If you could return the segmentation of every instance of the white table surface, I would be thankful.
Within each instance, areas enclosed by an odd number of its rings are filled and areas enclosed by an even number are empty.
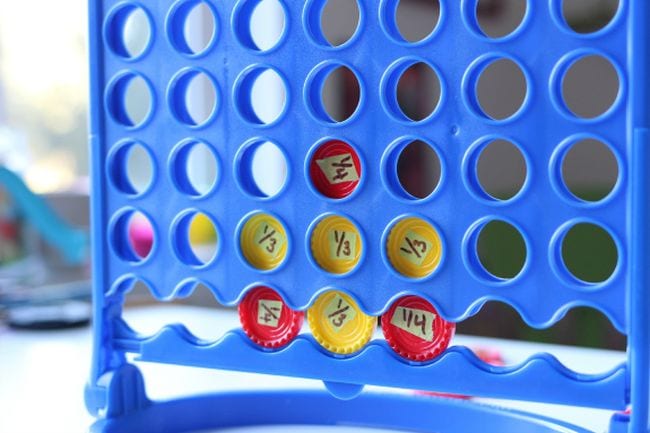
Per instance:
[[[90,329],[58,331],[14,331],[0,326],[0,433],[84,433],[93,420],[86,412],[83,402],[83,389],[90,366],[91,340]],[[303,388],[322,388],[322,384],[316,381],[145,363],[138,363],[145,377],[148,395],[155,400],[223,390]],[[233,311],[172,305],[167,306],[142,307],[130,310],[125,315],[131,325],[141,332],[151,335],[167,323],[183,323],[197,336],[213,340],[239,324]],[[488,347],[500,349],[507,364],[517,364],[538,351],[551,351],[567,366],[581,372],[594,373],[608,371],[624,359],[624,353],[618,352],[545,345],[463,336],[456,336],[452,344],[460,344],[472,347]],[[539,404],[499,401],[498,404],[555,417],[598,432],[606,431],[611,412],[607,411]],[[269,432],[306,431],[305,427],[276,427],[262,428],[230,429],[239,432],[265,431]],[[358,428],[310,428],[309,431],[365,431]]]

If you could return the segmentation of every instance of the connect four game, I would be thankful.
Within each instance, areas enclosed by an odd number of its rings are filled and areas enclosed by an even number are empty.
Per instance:
[[[477,0],[441,0],[436,28],[416,42],[403,37],[397,22],[399,0],[357,0],[360,21],[351,37],[342,44],[331,44],[320,25],[327,0],[279,0],[285,21],[275,46],[261,46],[254,36],[252,18],[261,0],[90,0],[91,128],[95,320],[93,369],[86,391],[87,408],[99,417],[95,431],[187,431],[247,424],[349,424],[419,431],[586,431],[557,421],[451,400],[363,392],[365,384],[612,410],[611,432],[643,432],[650,430],[650,334],[649,213],[650,121],[648,81],[650,4],[645,0],[621,0],[611,23],[588,35],[573,30],[563,17],[563,0],[527,0],[520,24],[509,34],[490,37],[476,20]],[[482,362],[470,349],[453,344],[455,325],[477,314],[488,300],[509,304],[531,328],[549,328],[574,307],[585,306],[601,311],[628,340],[627,361],[607,373],[592,375],[569,370],[550,353],[538,353],[520,365],[500,367]],[[143,361],[317,379],[325,383],[326,392],[216,394],[169,402],[149,401],[139,369],[126,360],[132,355]],[[141,337],[122,320],[124,297],[139,280],[159,302],[187,296],[201,283],[221,305],[238,307],[241,326],[215,341],[201,341],[183,327],[171,324],[153,336]],[[577,141],[595,138],[610,150],[620,169],[613,190],[595,202],[572,194],[563,177],[562,163]],[[589,55],[604,59],[618,77],[619,87],[608,108],[595,115],[580,116],[565,99],[563,83],[572,66]],[[562,245],[576,225],[596,225],[617,249],[617,263],[609,276],[598,284],[576,276],[563,260]],[[477,176],[481,153],[494,140],[507,140],[519,150],[528,172],[519,192],[504,200],[487,192]],[[505,60],[515,67],[525,84],[526,93],[512,113],[492,115],[480,101],[479,80],[493,63]],[[477,250],[482,231],[495,221],[516,232],[526,252],[521,268],[511,276],[494,275],[481,260]],[[401,153],[416,140],[439,157],[439,183],[424,195],[406,190],[399,163]],[[398,86],[416,63],[432,70],[439,89],[437,102],[426,116],[413,116],[398,100]],[[286,162],[286,179],[273,195],[261,188],[252,173],[257,150],[271,142]],[[324,98],[328,77],[343,67],[356,85],[358,103],[333,116]],[[258,79],[271,72],[284,90],[282,107],[272,117],[260,112],[253,103]],[[215,25],[204,47],[197,51],[185,22],[199,5]],[[196,146],[217,163],[219,173],[204,190],[191,182],[201,164],[189,163]],[[127,175],[128,156],[137,151],[151,161],[151,183],[140,189]],[[134,52],[123,39],[129,16],[136,13],[145,18],[145,44]],[[137,85],[147,96],[150,105],[140,113],[126,95]],[[216,240],[215,253],[205,257],[189,240],[208,236]],[[195,93],[211,95],[213,103],[199,113],[187,103]]]

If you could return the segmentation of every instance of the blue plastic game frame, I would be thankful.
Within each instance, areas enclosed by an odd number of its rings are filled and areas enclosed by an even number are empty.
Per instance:
[[[650,236],[645,227],[649,216],[650,119],[649,48],[650,4],[645,0],[621,0],[614,20],[599,32],[583,36],[570,30],[561,15],[561,0],[527,0],[527,12],[519,28],[504,38],[490,39],[481,33],[473,17],[476,0],[442,0],[438,27],[423,41],[411,44],[401,38],[394,19],[398,0],[359,0],[360,24],[350,41],[339,47],[328,46],[319,29],[319,14],[325,0],[281,1],[287,20],[278,46],[267,52],[257,51],[245,29],[254,0],[206,1],[216,19],[216,33],[205,53],[191,54],[182,41],[182,15],[199,0],[132,1],[90,0],[92,206],[94,279],[94,360],[85,400],[90,411],[105,418],[94,427],[99,431],[141,431],[134,426],[146,421],[163,431],[211,426],[226,426],[230,421],[206,416],[205,422],[172,420],[165,410],[205,412],[215,402],[232,412],[243,396],[217,396],[158,406],[145,397],[142,376],[125,358],[130,353],[145,361],[320,379],[335,397],[353,397],[367,384],[620,410],[631,407],[631,416],[615,414],[611,431],[650,432]],[[251,343],[241,330],[233,330],[214,342],[200,341],[181,326],[169,325],[152,337],[139,336],[121,319],[124,297],[136,280],[144,282],[159,301],[188,295],[199,282],[207,286],[221,305],[237,305],[248,289],[261,283],[277,290],[292,309],[306,310],[323,291],[334,289],[350,294],[365,312],[377,317],[405,293],[427,298],[448,321],[463,321],[489,300],[510,304],[531,327],[551,327],[571,308],[584,305],[602,311],[628,339],[627,361],[606,374],[588,375],[569,370],[548,353],[536,355],[517,367],[495,367],[482,362],[466,347],[452,347],[434,361],[423,364],[407,362],[395,354],[384,341],[373,340],[357,354],[346,357],[330,355],[307,333],[279,351],[264,350]],[[559,165],[568,144],[585,137],[596,137],[609,146],[619,161],[619,179],[611,195],[596,204],[578,201],[564,190]],[[563,72],[576,59],[593,53],[607,58],[619,73],[620,91],[611,109],[594,120],[574,118],[560,97]],[[433,275],[417,281],[397,274],[385,256],[385,239],[395,219],[411,215],[430,221],[440,232],[444,246],[442,263]],[[329,212],[348,217],[358,225],[365,241],[361,266],[343,277],[330,275],[314,265],[305,239],[313,222]],[[569,228],[580,222],[593,222],[608,231],[619,249],[615,274],[599,285],[576,281],[561,262],[560,243]],[[309,180],[308,154],[326,139],[340,139],[355,147],[362,161],[363,175],[357,192],[338,202],[319,195]],[[504,137],[517,145],[527,161],[528,175],[521,193],[502,203],[488,197],[476,186],[475,159],[484,142]],[[474,92],[477,76],[489,62],[500,57],[515,61],[526,77],[528,89],[522,108],[509,118],[498,122],[483,115]],[[277,216],[286,228],[290,245],[286,262],[274,272],[260,272],[245,264],[236,235],[244,218],[259,210]],[[481,267],[476,254],[476,233],[491,220],[504,220],[518,229],[526,242],[527,256],[523,271],[511,281],[494,278]],[[426,141],[439,153],[442,169],[441,183],[430,197],[418,201],[401,190],[394,175],[398,151],[415,138]],[[404,117],[393,96],[400,73],[416,62],[427,62],[437,73],[441,83],[441,101],[432,115],[417,123]],[[270,140],[282,149],[288,162],[288,181],[277,197],[269,199],[252,195],[241,155],[247,145]],[[326,71],[345,65],[357,75],[361,91],[359,107],[348,121],[337,123],[325,116],[318,100]],[[219,248],[215,259],[202,267],[181,260],[176,234],[186,214],[197,211],[207,214],[218,228]],[[176,181],[183,166],[178,150],[195,141],[208,145],[219,161],[220,175],[213,189],[202,197],[191,194]],[[287,91],[286,106],[278,121],[263,126],[246,104],[250,78],[270,67],[282,77]],[[204,125],[193,125],[180,107],[188,78],[198,73],[208,74],[217,90],[217,107]],[[433,431],[435,413],[449,413],[457,403],[413,400],[432,420],[423,415],[410,425],[406,415],[396,415],[395,424],[366,412],[374,397],[363,394],[351,402],[363,423]],[[144,193],[134,194],[116,155],[135,142],[147,149],[154,164],[154,181]],[[152,30],[150,42],[141,55],[129,59],[120,40],[125,14],[136,8],[144,9]],[[150,217],[155,237],[151,254],[143,261],[133,260],[123,220],[136,210]],[[152,95],[152,108],[141,125],[131,125],[121,107],[129,78],[143,77]],[[284,394],[287,399],[344,408],[338,399],[320,395]],[[337,422],[313,415],[312,419],[285,418],[286,423]],[[477,417],[494,418],[469,405]],[[251,402],[270,397],[251,394]],[[278,423],[270,411],[266,422]]]

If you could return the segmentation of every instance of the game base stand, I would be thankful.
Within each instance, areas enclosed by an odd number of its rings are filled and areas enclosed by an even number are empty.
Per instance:
[[[87,409],[98,418],[92,432],[179,432],[252,425],[350,425],[427,432],[588,432],[565,422],[430,394],[478,396],[612,410],[610,433],[650,433],[650,270],[649,200],[650,93],[648,84],[650,4],[644,0],[621,0],[611,22],[593,33],[578,33],[563,16],[563,0],[522,0],[527,10],[511,33],[494,38],[483,31],[476,12],[479,0],[439,0],[440,12],[432,32],[415,42],[401,34],[397,11],[401,0],[355,0],[359,13],[357,29],[344,44],[330,44],[321,25],[328,0],[278,1],[285,25],[272,48],[259,43],[251,27],[262,0],[89,0],[91,75],[91,130],[94,287],[94,346],[92,370],[85,394]],[[512,306],[530,327],[552,327],[573,307],[590,307],[603,313],[628,339],[627,360],[611,371],[590,375],[564,367],[552,353],[540,353],[515,366],[486,362],[468,348],[452,344],[456,324],[474,315],[490,300]],[[127,355],[141,361],[322,380],[326,390],[225,393],[160,402],[146,398],[143,376]],[[202,341],[181,325],[167,325],[154,335],[140,336],[123,318],[124,300],[136,283],[143,283],[159,302],[189,296],[199,284],[206,287],[220,305],[238,307],[241,326],[212,341]],[[598,140],[616,159],[619,177],[609,194],[596,201],[583,200],[569,190],[561,168],[571,149],[583,140]],[[564,98],[564,79],[576,63],[593,55],[605,60],[618,75],[619,90],[610,107],[594,117],[579,116]],[[618,252],[611,274],[599,283],[581,279],[563,259],[563,247],[573,230],[585,224],[600,229]],[[518,193],[504,200],[488,192],[477,173],[482,153],[495,141],[508,141],[519,153],[528,173]],[[519,107],[506,116],[490,115],[476,89],[485,71],[502,60],[517,68],[527,88]],[[485,229],[496,222],[515,232],[527,254],[516,274],[495,276],[477,252]],[[428,68],[438,79],[440,97],[428,115],[412,119],[397,95],[400,83],[416,66]],[[437,157],[440,179],[428,194],[410,191],[399,168],[401,155],[415,142]],[[322,95],[329,76],[342,68],[357,85],[358,102],[345,119],[330,113]],[[271,195],[253,175],[257,151],[271,143],[286,163],[286,181]],[[284,88],[283,106],[272,119],[254,104],[257,82],[268,73]],[[218,172],[205,189],[192,182],[198,166],[190,154],[200,146]],[[129,160],[136,147],[152,167],[148,184],[141,188],[129,177]],[[187,34],[197,10],[213,25],[201,48]],[[212,109],[198,113],[190,100],[198,80],[202,95],[211,95]],[[422,391],[410,395],[363,392],[365,384]],[[136,50],[126,36],[134,19],[147,40]],[[149,110],[137,114],[129,103],[136,88]],[[194,242],[215,242],[210,255],[197,252]]]

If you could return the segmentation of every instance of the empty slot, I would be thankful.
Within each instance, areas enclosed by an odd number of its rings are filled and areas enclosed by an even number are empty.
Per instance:
[[[500,280],[509,280],[514,278],[521,273],[526,262],[527,254],[527,247],[524,238],[517,228],[507,222],[498,220],[493,220],[484,225],[480,230],[476,239],[476,253],[480,263],[484,270],[493,278]]]
[[[328,0],[323,7],[321,17],[321,23],[322,33],[329,44],[333,47],[338,47],[348,42],[355,34],[359,26],[360,16],[359,6],[357,1],[343,0]]]
[[[428,198],[436,189],[440,181],[441,175],[441,165],[439,157],[436,151],[428,144],[420,140],[416,140],[407,144],[399,153],[397,161],[397,178],[399,181],[399,185],[403,191],[402,195],[413,200]]]
[[[578,223],[567,231],[562,241],[561,252],[563,263],[574,278],[581,282],[589,284],[597,284],[607,281],[613,274],[616,269],[618,261],[618,250],[615,242],[608,231],[597,225],[590,223]]]
[[[525,76],[519,65],[510,59],[502,58],[491,61],[480,73],[475,90],[477,100],[481,114],[489,119],[496,120],[505,120],[514,116],[521,108],[526,98],[528,84]]]
[[[617,158],[609,147],[601,141],[594,139],[585,139],[572,144],[562,160],[562,178],[567,189],[578,199],[589,202],[596,202],[605,198],[612,192],[618,181],[619,171]]]
[[[239,184],[246,193],[256,198],[265,199],[272,198],[278,195],[283,189],[286,183],[288,173],[287,160],[284,152],[274,143],[266,141],[255,141],[245,144],[240,150],[236,158],[237,178]]]
[[[114,250],[122,260],[133,263],[138,263],[143,261],[150,256],[155,240],[155,234],[153,226],[150,219],[140,211],[130,210],[122,213],[115,221],[113,225],[111,239]]]
[[[416,43],[425,40],[431,35],[437,26],[440,16],[440,5],[439,0],[398,0],[396,6],[396,23],[399,34],[405,42]],[[387,1],[387,5],[391,3]]]
[[[143,55],[151,43],[151,37],[152,27],[150,18],[145,10],[137,6],[128,4],[120,7],[113,13],[107,28],[107,42],[114,53],[126,59],[136,59]]]
[[[350,118],[354,113],[358,107],[360,96],[360,90],[359,83],[354,73],[349,68],[341,66],[335,69],[329,74],[325,80],[322,91],[323,106],[330,119],[335,122],[342,122]]]
[[[475,15],[475,19],[482,34],[487,37],[496,39],[505,37],[516,31],[522,23],[527,11],[527,0],[476,0]]]
[[[619,0],[562,0],[562,15],[565,22],[573,31],[582,34],[587,34],[596,32],[606,27],[613,19],[616,14],[619,7]]]
[[[153,100],[152,91],[148,83],[142,76],[131,73],[125,73],[114,82],[110,88],[109,101],[109,110],[113,118],[119,123],[127,127],[138,127],[143,125],[149,117],[153,108]]]
[[[182,262],[190,266],[200,267],[212,262],[216,256],[218,247],[218,233],[217,228],[211,217],[202,212],[190,211],[181,216],[176,223],[175,228],[175,240],[174,245],[177,255]]]
[[[214,150],[208,145],[202,142],[194,141],[188,141],[180,144],[175,151],[172,158],[172,178],[175,184],[183,193],[196,197],[202,197],[208,194],[215,188],[219,174],[219,164]]]
[[[397,100],[402,113],[412,121],[421,121],[429,117],[434,111],[439,103],[441,95],[441,90],[440,81],[437,74],[430,66],[423,62],[419,62],[412,65],[402,73],[397,85]]]
[[[476,167],[476,173],[482,190],[490,197],[496,200],[508,200],[514,197],[520,192],[523,187],[527,177],[527,166],[526,161],[522,153],[518,147],[512,143],[506,140],[498,139],[487,144],[480,152]]]
[[[126,194],[133,195],[138,195],[144,193],[152,183],[154,175],[154,167],[152,157],[149,151],[141,144],[134,142],[130,142],[120,146],[111,158],[110,169],[110,175],[115,186],[121,191]]]
[[[608,112],[614,104],[618,96],[620,88],[620,83],[618,72],[609,60],[599,55],[588,55],[575,60],[568,68],[562,79],[562,97],[566,106],[576,117],[586,119],[594,119]]]
[[[267,52],[273,49],[279,45],[285,32],[286,24],[286,13],[284,5],[278,0],[246,0],[239,3],[234,16],[235,29],[235,34],[241,44],[252,50],[260,52]]]
[[[260,125],[270,125],[278,121],[285,111],[286,106],[287,94],[286,85],[284,80],[276,70],[269,68],[260,66],[247,69],[240,77],[236,87],[236,106],[244,120],[250,123]]]
[[[361,162],[357,151],[347,143],[339,140],[331,140],[321,144],[314,150],[309,163],[309,173],[312,184],[317,191],[324,196],[333,199],[342,199],[347,197],[356,191],[360,183],[362,172]]]
[[[197,70],[191,70],[182,73],[176,77],[172,85],[170,101],[172,112],[179,121],[191,127],[199,127],[204,125],[209,122],[216,112],[217,109],[218,97],[216,86],[213,79],[204,72]]]
[[[211,47],[216,39],[217,29],[217,22],[213,8],[208,2],[196,0],[188,0],[177,5],[171,13],[171,17],[168,22],[168,31],[170,40],[177,51],[188,56],[197,56],[206,53]]]

